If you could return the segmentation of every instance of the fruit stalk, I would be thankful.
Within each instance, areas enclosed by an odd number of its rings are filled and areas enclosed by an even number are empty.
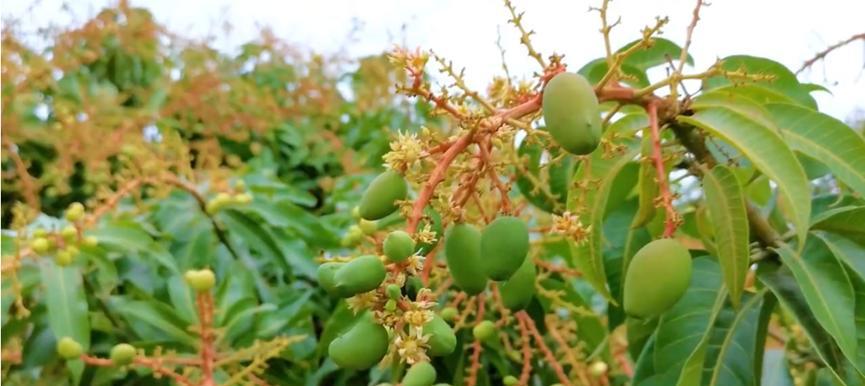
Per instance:
[[[203,379],[201,385],[204,386],[215,386],[213,375],[215,358],[214,337],[214,333],[212,329],[213,309],[213,299],[209,291],[207,292],[201,292],[197,294],[196,302],[198,307],[199,320],[200,322],[199,327],[200,341],[201,345],[200,350],[202,374]]]
[[[660,132],[658,120],[658,107],[656,101],[650,101],[646,107],[647,112],[649,116],[650,131],[652,139],[652,157],[656,171],[661,202],[666,212],[665,226],[664,230],[663,237],[667,238],[672,236],[678,226],[679,216],[672,204],[673,198],[669,188],[666,171],[664,164],[660,138]]]

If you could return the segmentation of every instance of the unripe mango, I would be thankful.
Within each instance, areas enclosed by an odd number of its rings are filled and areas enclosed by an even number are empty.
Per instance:
[[[511,216],[501,216],[486,226],[481,237],[481,261],[486,276],[493,280],[500,281],[507,280],[518,270],[525,260],[529,247],[528,227],[521,219]]]
[[[659,315],[674,305],[687,289],[691,278],[692,264],[691,257],[687,249],[680,243],[672,239],[660,239],[651,242],[640,249],[633,257],[628,267],[624,284],[624,309],[627,314],[640,318],[649,318]]]
[[[582,75],[564,72],[553,77],[546,86],[543,93],[542,107],[545,124],[554,140],[564,149],[569,152],[578,155],[588,154],[595,150],[600,142],[601,134],[601,125],[599,103],[592,86]]]
[[[488,320],[484,320],[479,323],[473,327],[472,332],[475,339],[481,341],[485,341],[489,339],[494,336],[495,332],[495,324]]]
[[[329,262],[320,265],[317,270],[317,278],[319,283],[329,294],[338,295],[339,293],[336,288],[334,276],[337,270],[342,267],[343,263],[333,262]]]
[[[399,230],[389,232],[383,243],[383,251],[390,261],[395,262],[399,262],[403,261],[415,252],[415,243],[411,236],[406,232]]]
[[[82,345],[70,337],[63,337],[57,342],[56,349],[57,353],[64,359],[76,359],[82,355],[83,351]]]
[[[411,366],[403,378],[401,385],[404,386],[432,386],[435,381],[436,375],[436,369],[428,362],[418,362]]]
[[[446,307],[441,310],[440,314],[442,319],[446,321],[450,321],[455,319],[458,313],[457,309],[453,307]]]
[[[363,195],[359,207],[359,211],[361,218],[369,220],[378,220],[394,212],[397,208],[396,201],[405,199],[407,192],[407,187],[406,183],[401,175],[394,171],[388,170],[378,176],[372,181]]]
[[[447,265],[454,283],[469,295],[475,295],[485,290],[487,278],[481,262],[481,232],[471,224],[456,224],[449,232],[445,239],[445,250]]]
[[[442,356],[450,354],[455,349],[457,341],[456,335],[451,327],[442,317],[435,315],[432,319],[423,326],[423,335],[431,335],[428,341],[429,347],[427,353],[432,356]]]
[[[366,313],[347,331],[333,340],[328,347],[329,357],[339,366],[346,369],[360,370],[367,369],[377,364],[387,352],[388,346],[388,335],[386,329],[381,325],[376,323],[370,314]]]
[[[513,311],[517,311],[525,309],[531,301],[535,293],[536,268],[534,262],[530,259],[526,259],[518,270],[506,281],[500,286],[500,291],[503,304],[509,309]]]
[[[117,366],[123,366],[132,363],[136,355],[136,351],[135,347],[129,344],[125,343],[115,345],[110,352],[110,358],[113,364]]]
[[[371,255],[366,255],[355,258],[351,261],[346,263],[334,273],[334,287],[340,296],[347,297],[373,290],[379,286],[385,278],[386,274],[385,266],[377,256]]]

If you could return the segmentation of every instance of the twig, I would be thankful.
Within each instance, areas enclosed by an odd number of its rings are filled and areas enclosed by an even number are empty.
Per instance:
[[[804,62],[802,66],[794,73],[797,75],[806,69],[810,67],[818,61],[825,58],[828,54],[835,50],[844,46],[857,40],[865,40],[865,33],[859,33],[848,38],[844,40],[834,44],[819,52],[812,58]]]
[[[466,386],[475,386],[477,383],[477,376],[480,366],[480,356],[483,348],[479,340],[475,339],[472,346],[473,350],[469,372],[466,382]],[[476,322],[479,322],[483,320],[485,311],[485,297],[483,292],[476,297],[477,301],[477,307]]]
[[[201,386],[215,386],[215,382],[213,377],[214,365],[216,354],[214,344],[214,332],[212,328],[213,322],[213,299],[212,295],[209,291],[198,293],[196,300],[198,308],[199,319],[200,351],[202,375],[203,378]]]
[[[523,366],[520,373],[519,382],[519,386],[527,386],[531,372],[532,367],[531,364],[531,356],[532,356],[530,344],[530,339],[528,329],[524,321],[519,317],[517,318],[519,326],[521,338],[521,349],[523,361]]]
[[[525,311],[521,311],[516,314],[517,318],[521,320],[534,339],[536,346],[541,350],[549,364],[553,369],[562,385],[567,386],[572,386],[561,365],[544,342],[542,336],[539,332],[530,316]]]

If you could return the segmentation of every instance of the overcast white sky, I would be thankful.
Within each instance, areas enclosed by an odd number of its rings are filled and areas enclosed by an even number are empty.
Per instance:
[[[232,34],[218,43],[227,50],[256,36],[260,26],[270,26],[279,37],[317,51],[332,52],[343,46],[356,19],[362,25],[355,44],[348,47],[351,55],[362,55],[380,52],[396,43],[430,49],[453,60],[457,66],[466,66],[469,83],[480,89],[500,70],[500,55],[495,43],[500,28],[511,74],[529,76],[537,69],[535,63],[528,60],[513,28],[507,24],[508,14],[501,0],[331,0],[277,1],[255,0],[132,0],[133,5],[149,7],[160,21],[174,31],[193,36],[203,36],[218,30],[223,21],[229,21],[234,27]],[[691,51],[698,69],[704,69],[717,58],[733,54],[749,54],[772,58],[795,70],[802,62],[829,45],[865,30],[865,0],[713,0],[708,8],[704,6]],[[597,13],[587,12],[590,5],[597,6],[601,1],[513,0],[518,9],[526,11],[524,24],[538,33],[533,38],[536,48],[546,56],[554,51],[565,54],[571,69],[576,70],[584,63],[603,54],[603,46],[597,30],[599,25]],[[834,52],[824,61],[800,75],[800,80],[824,84],[833,94],[816,94],[821,109],[841,119],[849,118],[856,110],[865,110],[865,44],[858,42]],[[617,47],[638,37],[640,29],[653,22],[655,16],[670,16],[670,21],[662,36],[682,44],[695,0],[616,0],[611,3],[611,17],[622,16],[622,24],[613,31],[613,44]],[[62,0],[18,1],[3,0],[2,17],[18,16],[29,29],[53,23],[70,23],[70,18],[61,9]],[[67,2],[79,21],[99,10],[107,0],[72,0]]]

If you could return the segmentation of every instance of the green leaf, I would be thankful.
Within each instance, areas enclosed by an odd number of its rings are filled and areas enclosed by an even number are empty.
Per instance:
[[[537,141],[528,139],[523,140],[518,149],[518,155],[527,161],[521,169],[516,183],[523,196],[533,205],[549,213],[562,213],[565,206],[570,179],[573,174],[575,162],[574,157],[566,155],[555,164],[545,163],[544,156],[550,159],[558,158],[562,152],[557,148],[544,153],[549,141],[537,135]],[[546,193],[541,189],[547,189]]]
[[[720,268],[717,263],[706,257],[694,259],[693,272],[689,288],[678,302],[661,317],[651,350],[644,350],[637,362],[637,368],[653,369],[653,371],[637,372],[634,378],[634,386],[700,385],[701,381],[703,365],[713,324],[726,299],[726,293],[723,289]],[[651,364],[643,363],[650,360]]]
[[[660,38],[653,38],[651,47],[640,49],[634,52],[623,61],[628,64],[645,71],[650,68],[660,65],[668,63],[668,58],[677,61],[681,56],[682,48],[668,39]],[[639,39],[629,43],[616,51],[619,53],[624,51],[643,40]],[[686,63],[691,65],[695,64],[692,57],[689,53],[686,58]]]
[[[254,220],[243,212],[235,210],[225,210],[222,217],[226,223],[232,234],[241,239],[243,243],[260,254],[263,258],[264,262],[274,264],[283,270],[284,273],[290,274],[292,269],[275,238],[260,222]]]
[[[744,289],[744,284],[749,265],[749,227],[746,210],[744,194],[738,179],[731,169],[723,165],[717,165],[712,170],[704,174],[702,179],[706,205],[712,220],[710,224],[714,232],[716,252],[730,297],[731,303],[737,308]]]
[[[167,283],[168,292],[170,300],[176,312],[178,317],[182,318],[187,324],[194,324],[198,322],[198,318],[196,308],[195,301],[193,293],[186,283],[182,276],[176,275],[168,278]]]
[[[84,289],[81,273],[77,266],[59,267],[52,260],[44,259],[40,263],[41,277],[41,283],[45,288],[45,303],[48,314],[48,322],[55,336],[58,340],[63,337],[70,337],[82,345],[85,351],[90,348],[90,324],[87,299]]]
[[[593,85],[598,84],[607,72],[609,68],[604,57],[592,61],[583,66],[577,73],[584,76]],[[628,78],[622,79],[622,82],[636,88],[643,88],[649,86],[650,82],[644,70],[627,63],[623,63],[620,67],[622,71]]]
[[[764,358],[762,376],[760,382],[756,383],[757,385],[768,386],[795,386],[787,364],[787,359],[783,349],[770,349],[766,351]]]
[[[846,237],[858,242],[865,242],[865,207],[859,206],[847,206],[828,210],[815,217],[812,222],[812,229],[829,231]]]
[[[784,138],[794,150],[799,151],[815,159],[824,164],[833,172],[835,177],[861,195],[865,195],[865,139],[844,123],[828,115],[796,105],[775,103],[766,105],[766,109],[771,113],[776,123],[784,132]]]
[[[855,309],[854,314],[856,327],[857,343],[858,343],[856,357],[854,358],[849,358],[857,368],[861,374],[865,374],[865,280],[852,274],[851,279],[855,295]],[[865,255],[865,254],[859,256],[865,256]]]
[[[124,317],[134,328],[140,323],[154,328],[165,335],[173,341],[191,348],[197,348],[198,340],[188,332],[186,323],[176,315],[175,310],[165,304],[152,301],[131,300],[121,296],[112,296],[109,302],[110,307]],[[155,340],[161,337],[148,335],[139,337],[148,340]],[[141,335],[144,330],[139,328],[135,330]]]
[[[840,235],[829,232],[815,231],[814,234],[822,240],[831,249],[835,256],[849,268],[851,274],[856,275],[861,279],[865,281],[865,250],[865,246],[862,245]]]
[[[574,178],[579,180],[598,179],[597,184],[593,184],[591,188],[581,189],[575,185],[568,193],[568,209],[573,212],[577,212],[578,198],[582,197],[586,198],[582,203],[586,204],[585,221],[594,231],[590,233],[587,240],[578,246],[573,240],[568,240],[573,255],[576,259],[577,265],[583,274],[583,278],[587,281],[601,294],[611,302],[615,303],[606,282],[603,254],[603,237],[602,233],[604,217],[614,181],[619,173],[639,153],[639,148],[632,143],[629,149],[621,156],[611,159],[604,159],[598,151],[592,154],[590,161],[581,165]]]
[[[849,358],[854,358],[857,350],[856,329],[854,314],[856,301],[852,286],[843,267],[835,257],[830,248],[819,237],[809,237],[802,253],[798,254],[789,247],[783,246],[777,249],[783,263],[791,270],[802,292],[816,319],[835,340],[841,351]]]
[[[726,306],[719,315],[713,328],[713,338],[710,342],[707,354],[704,372],[703,385],[732,386],[739,385],[746,386],[755,384],[759,375],[755,372],[754,360],[764,342],[758,339],[759,326],[761,311],[767,289],[756,294],[746,296],[741,307],[737,310]]]
[[[817,108],[816,102],[810,94],[808,88],[800,84],[794,73],[778,62],[765,58],[743,55],[734,55],[722,59],[721,68],[730,71],[744,70],[749,75],[761,75],[771,77],[771,79],[756,81],[744,81],[745,84],[757,84],[774,90],[788,96],[803,106],[813,109]],[[730,84],[730,80],[723,76],[718,76],[707,79],[703,82],[704,89],[711,89]]]
[[[811,342],[821,360],[830,368],[835,376],[840,380],[842,376],[846,379],[854,378],[850,375],[853,371],[851,363],[844,357],[832,336],[822,327],[806,300],[800,285],[787,267],[779,267],[767,262],[758,269],[757,278],[773,292],[780,302],[795,318]],[[848,382],[848,386],[857,384]]]
[[[679,117],[681,121],[704,129],[722,138],[734,146],[741,152],[762,172],[778,184],[781,194],[790,212],[800,245],[804,245],[810,214],[810,186],[803,169],[793,153],[785,144],[777,132],[752,120],[741,114],[727,108],[715,107],[700,111],[690,117]]]

